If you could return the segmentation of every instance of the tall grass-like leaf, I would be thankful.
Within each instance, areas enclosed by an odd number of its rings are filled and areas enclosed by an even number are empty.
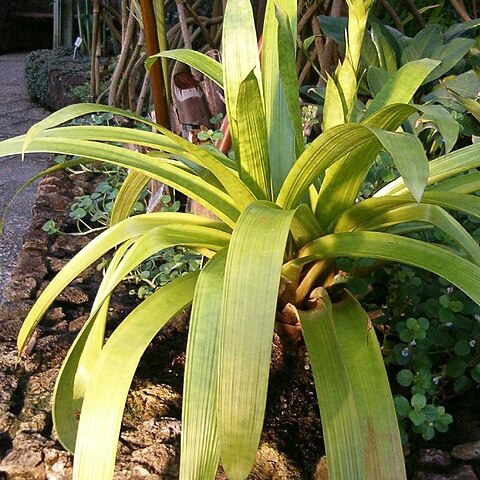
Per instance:
[[[299,89],[296,72],[296,57],[295,40],[292,33],[290,20],[287,13],[281,7],[275,6],[275,13],[278,24],[278,55],[279,71],[282,88],[285,96],[285,101],[289,114],[290,123],[292,127],[295,138],[296,148],[296,158],[304,151],[304,144],[299,97]]]
[[[196,51],[184,49],[175,49],[173,50],[163,51],[147,59],[145,63],[147,69],[159,58],[168,58],[173,60],[177,60],[190,66],[196,69],[216,83],[219,86],[223,88],[223,74],[221,64],[207,55]]]
[[[224,272],[226,260],[226,250],[222,250],[213,257],[201,271],[194,294],[187,347],[183,396],[180,471],[180,478],[185,480],[198,478],[206,480],[215,478],[219,459],[217,423],[217,395],[222,306]]]
[[[326,131],[335,126],[344,124],[346,123],[345,112],[344,113],[345,108],[343,100],[338,87],[333,77],[327,74],[327,81],[324,106],[323,109],[323,131]]]
[[[293,0],[281,0],[277,1],[267,0],[263,32],[262,65],[262,72],[263,88],[265,104],[266,124],[269,143],[269,151],[272,181],[274,195],[278,194],[282,184],[293,164],[296,157],[295,127],[291,124],[287,96],[294,94],[298,100],[298,91],[285,91],[278,73],[280,68],[279,64],[278,31],[279,27],[275,12],[275,7],[282,9],[286,14],[290,22],[290,29],[293,41],[296,37],[296,18],[297,2]],[[283,51],[282,55],[288,53]]]
[[[341,351],[333,319],[332,305],[327,293],[322,289],[315,301],[315,306],[308,311],[298,311],[292,307],[296,312],[300,321],[312,368],[317,396],[319,402],[326,448],[329,478],[333,479],[363,478],[364,466],[360,413],[357,407],[353,390]]]
[[[73,477],[74,480],[111,479],[113,475],[118,438],[124,405],[133,376],[142,355],[156,334],[168,321],[191,303],[198,273],[192,273],[186,276],[179,277],[157,291],[140,304],[117,328],[108,340],[101,353],[84,400],[77,437]]]
[[[18,351],[22,351],[36,326],[51,304],[64,288],[84,270],[112,248],[128,240],[144,233],[155,227],[169,224],[216,225],[219,229],[224,228],[223,223],[192,215],[169,212],[162,212],[138,216],[130,218],[108,229],[93,240],[76,255],[70,261],[52,280],[32,307],[19,332],[17,343]]]
[[[239,156],[239,171],[241,179],[255,195],[257,199],[272,200],[272,188],[270,178],[270,169],[268,153],[268,145],[264,109],[258,82],[253,70],[240,85],[237,105],[236,109],[238,114],[236,125],[238,133],[238,143],[237,148]]]
[[[478,265],[480,265],[480,248],[478,244],[459,222],[441,208],[435,205],[415,204],[410,204],[397,207],[375,216],[370,215],[368,220],[355,226],[355,230],[377,230],[382,231],[389,227],[403,223],[416,222],[426,222],[437,227],[445,233],[461,247],[465,250],[472,260]]]
[[[463,291],[480,306],[480,290],[478,286],[480,281],[480,267],[452,252],[440,247],[413,239],[387,233],[373,232],[348,232],[328,235],[312,242],[299,252],[299,258],[289,262],[284,266],[283,273],[288,279],[292,273],[296,274],[298,268],[311,262],[318,260],[343,256],[350,256],[356,258],[371,258],[403,263],[421,268],[441,276]],[[468,270],[469,276],[465,274]]]
[[[334,127],[328,130],[315,139],[300,157],[295,164],[288,175],[277,198],[277,203],[284,208],[295,206],[309,186],[329,168],[337,162],[349,157],[354,152],[359,152],[362,148],[363,155],[367,155],[369,162],[373,161],[374,156],[378,152],[378,148],[383,145],[394,158],[402,154],[392,149],[397,148],[388,138],[383,142],[382,134],[376,135],[374,128],[360,124],[346,124]],[[379,112],[378,124],[386,123],[388,125],[390,120],[394,126],[397,119],[411,110],[396,106],[391,106]],[[366,174],[365,168],[369,165],[361,164],[364,169],[361,178]],[[321,207],[321,195],[317,205],[317,212]],[[426,155],[421,151],[420,163]],[[418,160],[410,157],[410,162],[414,163]],[[416,148],[408,143],[407,148]],[[415,188],[415,180],[410,182]]]
[[[374,197],[354,205],[349,209],[344,211],[330,228],[337,232],[354,230],[358,224],[369,221],[374,218],[400,206],[410,204],[414,202],[413,196],[408,195],[400,195],[396,196]],[[439,206],[447,210],[452,210],[464,213],[472,216],[476,218],[480,218],[480,198],[475,196],[461,193],[441,191],[439,190],[429,190],[423,194],[422,203]]]
[[[367,143],[353,150],[329,169],[322,183],[315,211],[317,217],[324,228],[331,222],[344,210],[354,203],[370,167],[381,149],[380,144],[374,147]],[[396,130],[399,126],[416,109],[405,104],[394,104],[385,107],[371,115],[362,122],[365,126],[391,130]]]
[[[348,478],[382,480],[386,478],[400,480],[406,478],[400,437],[388,380],[376,335],[370,327],[368,315],[354,298],[346,292],[339,303],[332,305],[325,290],[319,289],[318,298],[310,298],[315,305],[313,309],[298,313],[311,361],[324,427],[329,476],[332,480]],[[334,389],[330,387],[334,384],[339,386]]]
[[[211,250],[216,251],[226,246],[230,238],[229,234],[213,228],[193,225],[166,225],[158,227],[152,229],[141,236],[126,253],[116,269],[109,274],[105,282],[105,286],[96,298],[95,305],[99,305],[103,302],[103,298],[110,293],[127,274],[150,256],[166,248],[177,245],[180,245],[194,249],[199,247],[203,250]]]
[[[57,138],[37,138],[28,145],[27,152],[47,152],[82,156],[88,159],[107,162],[142,172],[179,190],[197,201],[233,227],[239,212],[237,208],[229,195],[203,181],[194,175],[168,163],[156,161],[147,155],[112,145],[106,145],[96,142],[77,140],[64,140]],[[22,142],[17,139],[4,141],[0,146],[0,157],[20,152]],[[235,181],[236,185],[246,191],[246,187],[237,180],[231,177],[232,181]],[[242,201],[246,201],[245,196],[241,196]]]
[[[357,124],[348,124],[344,125],[339,125],[328,130],[317,137],[299,158],[287,176],[278,195],[276,202],[284,208],[291,208],[297,204],[302,196],[311,184],[332,165],[363,144],[372,141],[372,135],[370,131],[361,125]]]
[[[227,1],[224,17],[222,42],[223,46],[223,80],[225,91],[225,98],[232,136],[232,143],[238,156],[238,138],[237,127],[238,115],[237,108],[240,86],[252,70],[257,80],[261,84],[260,68],[255,27],[251,4],[248,0]]]
[[[273,330],[280,279],[281,268],[290,226],[294,212],[282,210],[269,202],[253,202],[240,216],[230,242],[225,273],[222,336],[220,352],[219,401],[218,420],[221,458],[223,466],[230,480],[242,480],[247,477],[252,467],[260,438],[265,410]]]
[[[480,165],[480,142],[455,151],[429,162],[429,171],[428,186],[450,178],[455,175],[476,168]],[[407,190],[403,178],[398,178],[381,189],[373,196],[377,197],[387,195],[394,195],[405,194]]]
[[[108,313],[110,296],[107,296],[100,308],[93,308],[98,311],[95,315],[91,315],[75,339],[63,362],[55,384],[52,403],[52,417],[58,439],[67,450],[74,453],[78,424],[78,417],[81,411],[84,396],[97,360],[103,346],[106,320]],[[124,253],[131,246],[131,241],[127,241],[118,248],[107,270],[115,270]],[[106,276],[99,287],[99,295],[102,291]]]
[[[129,217],[139,197],[147,186],[150,180],[149,177],[140,172],[130,172],[123,182],[114,201],[110,216],[110,225],[113,225]]]
[[[429,191],[443,191],[450,192],[467,193],[465,194],[473,193],[480,190],[480,172],[474,172],[452,178],[444,181],[432,186]]]

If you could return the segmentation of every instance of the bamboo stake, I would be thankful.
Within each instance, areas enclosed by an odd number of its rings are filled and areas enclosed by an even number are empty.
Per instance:
[[[150,80],[151,90],[154,102],[156,122],[168,128],[170,123],[169,120],[169,112],[165,88],[161,66],[161,62],[156,61],[152,66],[150,70]],[[159,52],[159,45],[156,27],[155,15],[152,0],[141,0],[141,6],[145,37],[146,43],[147,55],[152,56]]]

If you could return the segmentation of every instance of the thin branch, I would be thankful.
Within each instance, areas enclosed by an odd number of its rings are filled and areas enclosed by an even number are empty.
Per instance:
[[[462,0],[450,0],[451,5],[452,5],[461,19],[465,22],[472,20],[468,13],[464,4]]]
[[[130,11],[125,31],[122,31],[122,35],[123,39],[121,52],[118,58],[118,62],[111,79],[108,102],[108,105],[115,105],[117,89],[125,67],[129,53],[129,49],[136,26],[136,21],[132,11]]]
[[[215,46],[211,37],[205,25],[196,13],[192,6],[187,2],[184,4],[191,15],[193,19],[198,26],[202,32],[210,48],[215,48]]]
[[[402,0],[402,1],[413,16],[421,28],[425,27],[426,23],[425,21],[416,7],[413,1],[414,0]]]
[[[379,0],[379,4],[383,7],[388,14],[392,20],[394,24],[396,29],[403,33],[404,31],[403,25],[401,19],[394,9],[388,1],[389,0]]]

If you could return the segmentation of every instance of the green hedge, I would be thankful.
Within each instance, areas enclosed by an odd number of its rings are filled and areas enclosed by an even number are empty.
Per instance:
[[[29,53],[26,59],[25,68],[27,90],[29,95],[32,100],[43,105],[47,105],[47,100],[49,76],[52,71],[59,71],[64,74],[73,75],[84,75],[89,72],[90,66],[88,57],[82,56],[77,56],[76,60],[72,58],[72,49],[68,48],[61,48],[53,50],[39,50]]]

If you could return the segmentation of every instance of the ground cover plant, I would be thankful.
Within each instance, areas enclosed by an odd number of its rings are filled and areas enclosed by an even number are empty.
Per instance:
[[[264,28],[261,66],[250,3],[245,0],[228,0],[223,33],[223,66],[198,52],[179,50],[161,54],[190,63],[224,87],[235,161],[206,145],[193,145],[152,122],[112,108],[87,104],[63,109],[35,126],[24,136],[0,142],[0,155],[45,151],[78,156],[73,162],[103,161],[129,168],[135,173],[124,188],[111,219],[111,225],[70,262],[47,287],[30,312],[19,335],[18,346],[21,353],[32,332],[55,297],[73,278],[106,252],[116,247],[88,320],[73,345],[61,369],[54,394],[54,423],[60,442],[75,454],[74,479],[111,478],[125,398],[139,359],[157,332],[182,309],[192,304],[183,395],[181,478],[214,478],[219,461],[230,479],[246,479],[252,467],[261,432],[266,399],[273,328],[287,341],[301,330],[308,350],[320,406],[330,478],[405,479],[402,446],[394,406],[377,337],[369,317],[356,298],[344,289],[346,277],[334,258],[353,257],[403,263],[435,273],[480,303],[480,247],[466,229],[447,211],[459,211],[479,219],[478,176],[469,170],[479,167],[478,143],[453,152],[449,141],[442,157],[429,159],[418,136],[398,129],[410,116],[425,107],[408,104],[425,79],[443,65],[441,60],[419,59],[400,67],[361,112],[357,105],[361,50],[371,1],[350,0],[346,57],[327,84],[323,116],[323,133],[307,147],[304,143],[295,67],[296,1],[269,2]],[[177,278],[148,297],[120,325],[104,343],[104,331],[110,293],[129,272],[159,250],[176,245],[192,248],[208,258],[203,269]],[[178,212],[161,212],[127,218],[147,175],[166,183],[194,199],[217,215],[218,221]],[[366,175],[382,150],[390,155],[400,176],[369,197],[357,202]],[[119,114],[157,129],[159,133],[113,126],[60,126],[78,116],[103,111]],[[435,225],[448,239],[443,246],[407,235]],[[425,326],[423,321],[407,322],[404,326],[418,336]],[[117,144],[135,144],[149,149],[147,154],[123,148]],[[412,407],[418,413],[424,401],[417,397]]]

